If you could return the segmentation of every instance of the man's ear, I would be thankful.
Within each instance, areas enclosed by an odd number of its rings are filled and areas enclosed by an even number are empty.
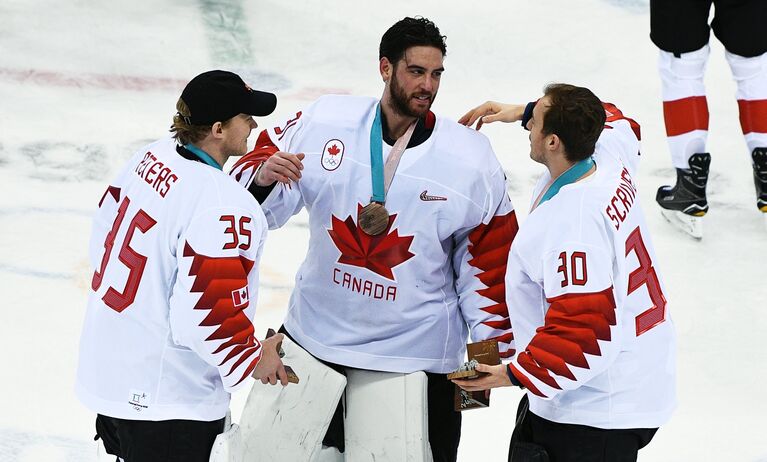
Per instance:
[[[214,138],[218,139],[223,137],[223,126],[222,122],[216,122],[212,125],[211,130],[211,132]]]
[[[386,57],[382,57],[379,62],[379,71],[381,75],[382,79],[387,84],[389,80],[393,71],[393,66],[391,62]]]
[[[558,150],[561,145],[561,141],[559,137],[555,134],[550,134],[549,137],[547,144],[547,148],[551,151],[555,151]]]

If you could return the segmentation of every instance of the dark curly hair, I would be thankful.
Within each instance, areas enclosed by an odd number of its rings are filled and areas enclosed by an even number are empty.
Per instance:
[[[446,54],[446,36],[441,35],[439,30],[435,24],[426,18],[420,17],[413,18],[406,17],[393,25],[386,31],[382,37],[379,48],[379,59],[386,57],[392,64],[396,64],[404,55],[407,49],[414,46],[431,46],[439,49],[444,57]]]
[[[567,161],[576,162],[585,159],[594,153],[596,143],[604,127],[606,118],[605,110],[599,98],[587,88],[560,83],[556,83],[545,86],[544,93],[549,99],[549,107],[544,114],[542,132],[547,135],[556,134],[564,145]]]

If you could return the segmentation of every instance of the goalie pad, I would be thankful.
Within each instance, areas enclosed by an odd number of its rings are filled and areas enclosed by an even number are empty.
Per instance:
[[[238,425],[231,422],[231,412],[227,411],[224,427],[225,431],[217,436],[211,449],[210,462],[243,462],[240,456],[242,451]]]
[[[433,458],[428,439],[428,418],[427,375],[422,372],[407,374],[361,370],[348,368],[347,373],[347,381],[344,429],[346,450],[344,458],[348,461],[432,462]]]
[[[346,379],[343,375],[324,365],[286,337],[281,345],[285,353],[283,363],[291,366],[300,379],[298,384],[292,383],[285,387],[278,385],[265,385],[257,381],[253,385],[244,407],[239,426],[232,434],[225,436],[227,432],[218,436],[227,441],[218,452],[222,457],[214,459],[212,453],[210,462],[249,462],[268,461],[273,462],[318,461],[322,447],[322,441],[346,384]]]

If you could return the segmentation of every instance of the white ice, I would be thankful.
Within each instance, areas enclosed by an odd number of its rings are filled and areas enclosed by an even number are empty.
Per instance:
[[[222,67],[240,72],[253,87],[276,91],[281,101],[275,114],[258,122],[264,127],[277,124],[326,91],[379,96],[383,87],[377,71],[377,48],[384,29],[407,14],[432,18],[448,37],[448,58],[434,112],[454,119],[486,99],[525,103],[538,97],[546,82],[563,81],[589,86],[604,100],[614,102],[643,125],[643,150],[640,187],[679,339],[678,383],[680,404],[672,419],[640,454],[640,461],[767,461],[767,400],[763,394],[767,363],[764,268],[767,257],[767,232],[756,208],[749,160],[738,122],[735,88],[719,44],[715,41],[706,80],[711,114],[709,149],[713,155],[709,213],[705,218],[705,238],[697,243],[666,224],[653,202],[656,188],[674,178],[665,141],[655,49],[649,40],[648,0],[523,0],[458,2],[393,0],[377,4],[359,1],[134,0],[129,2],[84,0],[3,0],[0,4],[0,289],[0,349],[3,353],[0,424],[0,461],[98,461],[92,437],[94,415],[77,402],[72,392],[79,334],[90,276],[86,256],[90,218],[107,183],[127,157],[143,143],[165,135],[184,81],[205,70]],[[257,330],[281,324],[295,271],[304,253],[307,232],[303,215],[283,229],[270,234],[261,269],[263,284],[258,302]],[[505,461],[519,390],[495,390],[490,409],[466,412],[459,456],[461,461]],[[527,133],[515,126],[483,127],[507,171],[519,216],[524,221],[533,181],[541,169],[529,160]],[[236,419],[246,396],[236,395],[232,405]]]

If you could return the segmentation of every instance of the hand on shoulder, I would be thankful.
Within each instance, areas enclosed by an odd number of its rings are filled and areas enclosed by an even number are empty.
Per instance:
[[[521,120],[525,109],[525,105],[508,104],[492,101],[488,101],[472,109],[462,116],[458,121],[461,124],[470,127],[477,121],[476,130],[480,130],[484,123],[490,123],[498,121],[510,123]]]

